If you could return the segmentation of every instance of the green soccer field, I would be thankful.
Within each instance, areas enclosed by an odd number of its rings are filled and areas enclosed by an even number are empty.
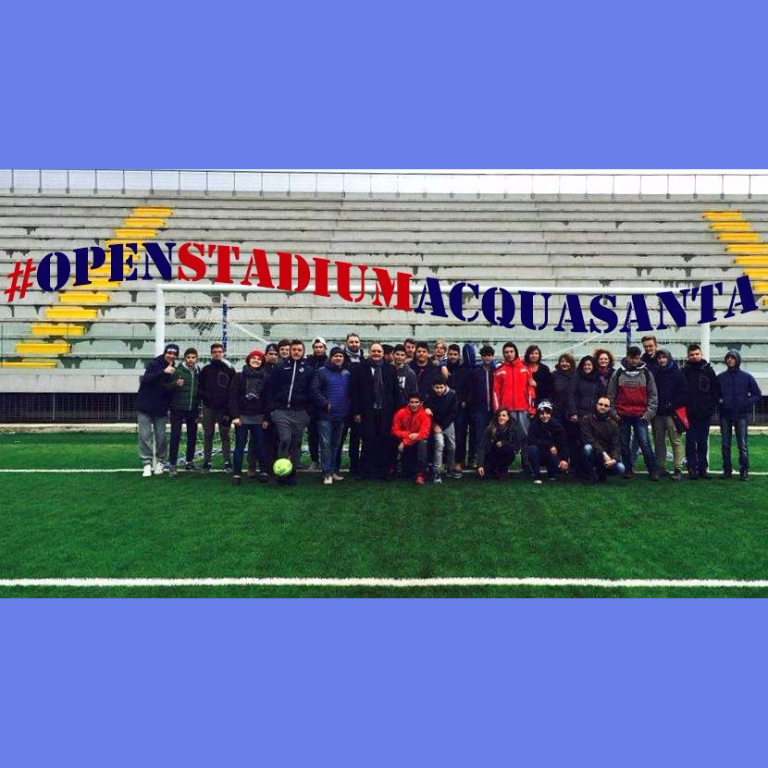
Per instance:
[[[348,481],[325,489],[314,475],[302,474],[295,488],[279,488],[247,482],[236,489],[222,473],[142,479],[133,436],[106,434],[0,435],[0,470],[43,470],[0,473],[0,580],[74,579],[321,578],[426,579],[454,577],[577,579],[765,580],[768,576],[768,477],[753,475],[748,482],[648,482],[646,476],[589,487],[570,481],[536,486],[516,475],[505,484],[480,482],[470,475],[462,481],[418,488],[402,480],[389,483]],[[445,586],[402,588],[387,586],[216,586],[182,587],[0,587],[0,596],[242,597],[329,596],[446,596],[768,596],[765,588],[608,588],[589,586]],[[753,471],[768,471],[768,437],[754,436],[750,443]],[[45,472],[56,469],[134,471],[82,474]],[[720,471],[719,448],[713,451],[713,471]]]

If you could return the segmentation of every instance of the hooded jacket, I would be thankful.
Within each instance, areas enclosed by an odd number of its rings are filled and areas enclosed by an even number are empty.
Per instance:
[[[494,410],[497,411],[502,408],[512,411],[524,411],[531,414],[535,412],[535,383],[529,368],[519,357],[512,363],[504,362],[494,371]]]
[[[447,366],[449,372],[448,385],[455,393],[459,403],[459,407],[465,406],[470,398],[471,380],[471,369],[459,362],[453,364],[448,363]]]
[[[687,361],[682,369],[687,385],[687,396],[686,405],[688,416],[697,419],[709,419],[720,399],[720,387],[718,378],[709,362],[703,359],[695,363]]]
[[[318,397],[318,408],[315,415],[318,420],[345,421],[350,413],[351,405],[351,395],[352,375],[350,371],[343,366],[338,367],[329,362],[316,373],[316,381]]]
[[[278,365],[269,377],[267,384],[267,408],[269,413],[279,410],[298,411],[306,411],[311,412],[318,403],[319,399],[316,388],[316,373],[308,364],[306,359],[295,361],[290,359]]]
[[[191,370],[183,361],[176,369],[174,381],[183,380],[184,384],[180,388],[177,383],[172,390],[170,407],[172,411],[183,412],[198,412],[200,404],[200,393],[199,378],[200,370],[197,365]]]
[[[584,372],[584,365],[589,360],[594,362],[592,356],[585,356],[579,363],[575,374],[571,380],[567,402],[567,414],[569,418],[574,415],[580,418],[594,412],[596,403],[601,393],[600,383],[594,367],[591,373]]]
[[[658,405],[657,416],[670,417],[675,411],[686,403],[687,395],[687,383],[685,377],[677,364],[666,349],[658,350],[667,354],[667,365],[661,366],[656,358],[656,368],[654,373],[658,394]]]
[[[720,389],[720,414],[728,418],[742,418],[748,415],[751,408],[760,400],[762,393],[756,381],[752,375],[741,369],[741,357],[739,352],[735,350],[729,350],[726,356],[733,356],[736,361],[736,366],[721,373],[717,376]]]
[[[641,418],[650,423],[655,416],[658,408],[658,395],[655,381],[652,375],[641,361],[637,367],[631,366],[625,357],[619,367],[614,373],[608,386],[608,396],[612,401],[614,409],[620,418]]]
[[[202,401],[205,406],[214,410],[227,410],[229,406],[229,393],[232,380],[236,373],[233,367],[226,361],[213,360],[203,368],[199,378]]]
[[[141,380],[136,402],[137,411],[153,417],[162,417],[168,413],[172,395],[172,388],[177,378],[176,372],[167,375],[164,371],[168,364],[165,360],[164,355],[160,355],[149,362]]]
[[[410,397],[419,394],[419,389],[415,373],[409,364],[405,363],[402,367],[395,366],[395,375],[398,383],[399,393],[397,403],[398,408],[404,407],[407,404]]]
[[[480,410],[489,413],[493,413],[493,376],[496,369],[497,365],[493,363],[488,367],[481,365],[472,371],[472,376],[469,405],[475,410]]]

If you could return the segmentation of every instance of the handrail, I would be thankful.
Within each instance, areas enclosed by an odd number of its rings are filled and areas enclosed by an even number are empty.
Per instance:
[[[272,193],[314,195],[334,193],[345,197],[352,194],[372,197],[376,195],[495,195],[499,196],[582,195],[586,198],[597,195],[614,197],[628,195],[639,196],[652,195],[697,197],[701,195],[718,196],[736,195],[749,198],[755,195],[768,195],[768,172],[712,171],[409,171],[241,170],[126,169],[29,170],[9,169],[0,171],[0,190],[12,193],[82,192],[127,194],[133,192],[160,195],[202,192],[206,195],[213,193],[259,195]]]

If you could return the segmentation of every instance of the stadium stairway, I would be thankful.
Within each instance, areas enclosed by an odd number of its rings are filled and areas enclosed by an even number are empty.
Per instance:
[[[74,248],[152,238],[160,241],[238,244],[244,257],[231,270],[236,283],[243,279],[251,249],[264,248],[274,266],[278,250],[408,272],[420,289],[426,276],[438,277],[444,285],[463,280],[488,286],[567,285],[609,293],[612,286],[631,287],[648,294],[723,280],[728,287],[746,270],[761,293],[768,292],[768,198],[543,197],[274,195],[234,198],[230,195],[126,196],[115,194],[0,194],[0,275],[6,276],[14,263],[31,257],[35,263],[52,250],[73,253]],[[43,372],[68,379],[67,388],[98,386],[98,377],[111,377],[131,392],[146,361],[154,355],[155,287],[151,280],[110,284],[105,266],[88,290],[67,289],[59,294],[30,291],[25,299],[0,305],[1,377],[34,373],[41,364],[57,369]],[[366,301],[357,305],[311,295],[268,292],[227,296],[231,307],[238,309],[229,329],[235,361],[266,339],[321,336],[338,341],[352,328],[368,340],[399,341],[408,336],[479,342],[510,338],[522,344],[538,339],[536,333],[522,329],[492,329],[482,321],[470,323],[373,307]],[[712,358],[718,362],[731,345],[741,349],[745,364],[768,383],[768,318],[763,311],[713,323]],[[183,344],[202,346],[214,330],[222,311],[219,298],[212,294],[169,294],[166,337]],[[719,316],[728,306],[729,296],[715,299]],[[37,377],[23,386],[40,386]]]

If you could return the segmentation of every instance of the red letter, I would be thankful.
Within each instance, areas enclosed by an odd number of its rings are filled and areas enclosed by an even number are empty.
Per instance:
[[[316,266],[315,275],[315,286],[314,295],[319,296],[330,297],[330,293],[328,291],[328,272],[329,260],[316,257],[313,257]]]
[[[230,284],[234,282],[231,277],[231,255],[234,253],[235,260],[239,260],[240,250],[238,246],[232,246],[224,244],[218,245],[209,245],[208,249],[210,258],[215,252],[217,256],[217,274],[214,283],[225,283]]]
[[[382,306],[380,299],[380,291],[388,308],[395,288],[394,282],[390,277],[388,271],[374,266],[373,270],[377,277],[375,299],[374,297],[373,306]],[[405,311],[411,311],[410,300],[410,281],[412,274],[397,272],[397,301],[394,308]]]
[[[178,269],[178,279],[185,281],[198,281],[205,277],[206,271],[206,265],[202,258],[204,254],[204,244],[188,242],[181,246],[179,253],[179,260],[181,263]],[[194,270],[194,277],[190,278],[183,272],[182,265]],[[193,248],[200,252],[200,257],[190,252]]]
[[[353,299],[350,293],[351,282],[350,275],[352,265],[346,262],[335,262],[337,266],[337,291],[340,297],[349,302],[357,303],[363,300],[365,293],[365,273],[367,270],[367,266],[357,266],[361,273],[361,293],[357,298]]]
[[[279,271],[280,277],[277,289],[286,291],[301,292],[305,290],[309,283],[310,277],[310,271],[308,263],[302,256],[284,252],[278,252],[280,263]],[[297,259],[298,272],[296,288],[292,287],[292,259]]]
[[[272,281],[266,254],[265,250],[254,249],[252,257],[248,265],[245,278],[240,284],[247,286],[251,285],[250,277],[253,268],[255,268],[258,279],[257,286],[267,288],[274,289],[274,285]]]

